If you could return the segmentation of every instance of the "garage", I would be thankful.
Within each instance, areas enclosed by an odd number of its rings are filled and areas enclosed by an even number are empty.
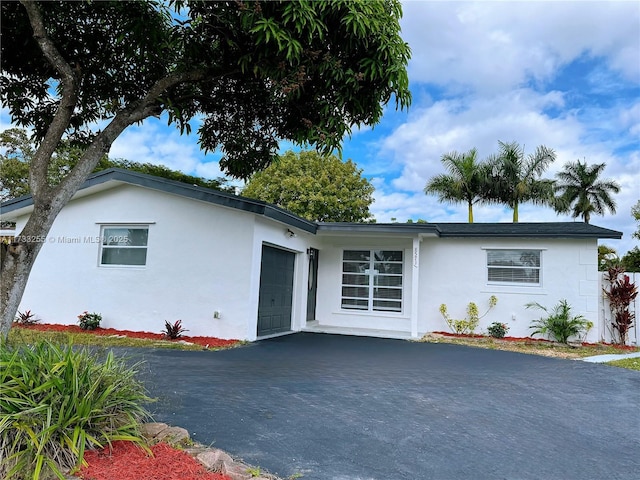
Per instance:
[[[290,331],[291,327],[293,292],[295,253],[266,245],[263,245],[262,250],[257,329],[257,336],[262,337]]]

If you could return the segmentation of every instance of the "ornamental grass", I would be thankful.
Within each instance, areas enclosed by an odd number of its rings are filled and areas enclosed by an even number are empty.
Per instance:
[[[140,423],[150,416],[143,405],[150,401],[142,384],[135,377],[139,365],[129,366],[122,360],[114,358],[112,353],[101,353],[59,345],[46,341],[40,341],[32,345],[21,345],[0,341],[0,478],[17,480],[63,478],[63,472],[76,469],[85,464],[83,457],[86,449],[104,447],[117,440],[132,441],[145,448],[139,429]]]

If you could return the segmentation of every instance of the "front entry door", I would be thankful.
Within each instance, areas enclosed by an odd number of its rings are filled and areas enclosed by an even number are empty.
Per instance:
[[[257,329],[257,337],[290,331],[291,325],[295,253],[263,245],[262,250]]]
[[[316,310],[317,285],[318,269],[318,258],[319,250],[310,247],[309,252],[309,263],[308,282],[307,313],[306,318],[307,322],[315,320]]]

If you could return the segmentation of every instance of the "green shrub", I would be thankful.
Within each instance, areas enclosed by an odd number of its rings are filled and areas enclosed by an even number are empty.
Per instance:
[[[549,312],[547,308],[536,302],[527,303],[524,307],[540,309],[549,314],[548,316],[533,321],[530,328],[534,330],[533,335],[537,334],[541,334],[553,339],[563,344],[567,344],[570,337],[585,334],[593,327],[593,323],[587,320],[582,315],[574,316],[571,315],[571,308],[567,301],[563,299]]]
[[[457,334],[474,334],[475,330],[477,327],[480,319],[487,315],[487,314],[497,303],[497,297],[492,295],[489,299],[489,305],[487,310],[483,315],[479,315],[479,311],[477,306],[474,302],[470,302],[467,306],[467,316],[465,320],[451,318],[448,313],[447,304],[440,304],[439,310],[449,327]]]
[[[494,322],[486,328],[490,336],[496,338],[504,338],[509,329],[509,328],[505,323]]]
[[[47,341],[42,341],[30,346],[0,342],[0,383],[2,390],[0,397],[0,479],[28,479],[63,478],[61,471],[78,467],[82,464],[85,448],[100,448],[116,440],[127,440],[143,445],[143,441],[138,432],[140,422],[150,416],[142,405],[150,400],[146,395],[143,385],[135,379],[137,366],[129,367],[121,360],[115,359],[111,352],[100,355],[85,349],[74,349],[70,346],[62,347]]]
[[[99,326],[102,319],[101,315],[97,313],[89,313],[86,311],[79,315],[78,316],[78,322],[81,329],[86,330],[94,330]]]

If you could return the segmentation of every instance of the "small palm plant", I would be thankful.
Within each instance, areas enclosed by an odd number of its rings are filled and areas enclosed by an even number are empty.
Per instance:
[[[553,339],[563,344],[567,344],[570,337],[579,336],[586,333],[593,327],[593,323],[587,320],[581,315],[571,316],[571,308],[566,299],[562,299],[550,312],[547,308],[536,302],[530,302],[525,305],[526,308],[533,308],[542,310],[549,315],[533,321],[530,328],[534,330],[533,335],[537,334],[541,334]]]

